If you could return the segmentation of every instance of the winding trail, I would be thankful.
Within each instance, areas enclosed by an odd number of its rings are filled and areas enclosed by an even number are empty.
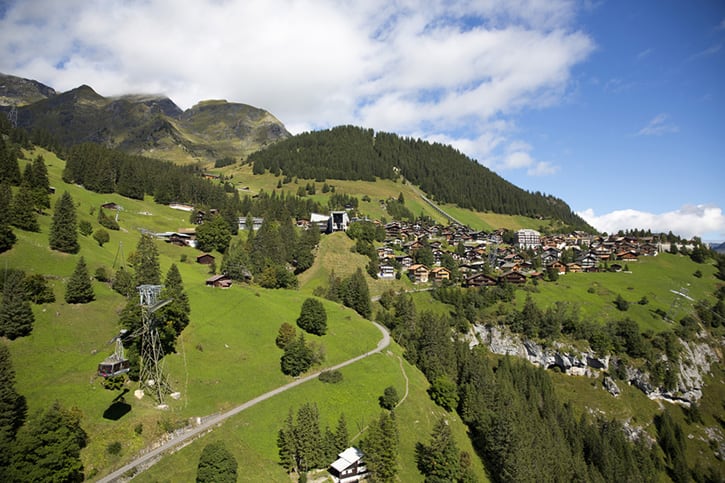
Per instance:
[[[227,419],[257,404],[304,383],[317,378],[322,371],[318,371],[279,387],[250,400],[223,413],[206,418],[203,423],[147,452],[106,476],[99,478],[98,482],[108,483],[118,481],[123,481],[124,475],[136,469],[134,476],[156,463],[164,453],[177,448],[217,426]],[[380,331],[383,336],[377,345],[375,349],[333,366],[323,369],[326,371],[335,370],[354,363],[374,354],[381,352],[390,345],[390,335],[386,328],[379,324],[371,321]]]

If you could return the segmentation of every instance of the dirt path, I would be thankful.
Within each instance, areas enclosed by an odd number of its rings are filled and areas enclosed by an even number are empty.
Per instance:
[[[175,437],[142,455],[115,471],[96,481],[105,482],[125,481],[124,474],[134,471],[134,476],[153,465],[167,452],[189,443],[196,437],[210,431],[227,419],[261,402],[318,377],[322,371],[318,371],[263,394],[240,405],[226,412],[206,418],[203,423]],[[380,324],[371,322],[378,328],[383,336],[377,345],[375,349],[331,367],[326,368],[323,370],[335,370],[354,363],[373,354],[379,353],[390,345],[390,336],[387,330]]]

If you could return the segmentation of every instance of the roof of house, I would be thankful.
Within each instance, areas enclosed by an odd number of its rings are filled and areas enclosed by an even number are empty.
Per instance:
[[[363,457],[364,455],[360,450],[354,447],[350,447],[338,454],[339,458],[330,466],[339,472],[341,472]]]

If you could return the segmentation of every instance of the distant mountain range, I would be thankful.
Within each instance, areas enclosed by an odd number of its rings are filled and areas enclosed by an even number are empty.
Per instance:
[[[120,149],[130,153],[163,158],[179,162],[208,161],[229,157],[237,160],[272,143],[291,137],[284,125],[269,112],[248,105],[217,100],[202,101],[184,112],[168,97],[153,95],[129,95],[118,97],[103,97],[86,84],[61,94],[37,81],[0,73],[0,105],[5,111],[16,105],[18,127],[45,131],[63,145],[93,142]]]
[[[711,249],[716,252],[725,254],[725,242],[720,242],[722,243],[714,243],[710,245]]]

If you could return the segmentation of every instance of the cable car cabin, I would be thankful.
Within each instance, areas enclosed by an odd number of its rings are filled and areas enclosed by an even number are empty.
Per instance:
[[[126,358],[121,359],[111,356],[98,365],[98,375],[105,378],[113,377],[128,373],[130,369],[130,361]]]

